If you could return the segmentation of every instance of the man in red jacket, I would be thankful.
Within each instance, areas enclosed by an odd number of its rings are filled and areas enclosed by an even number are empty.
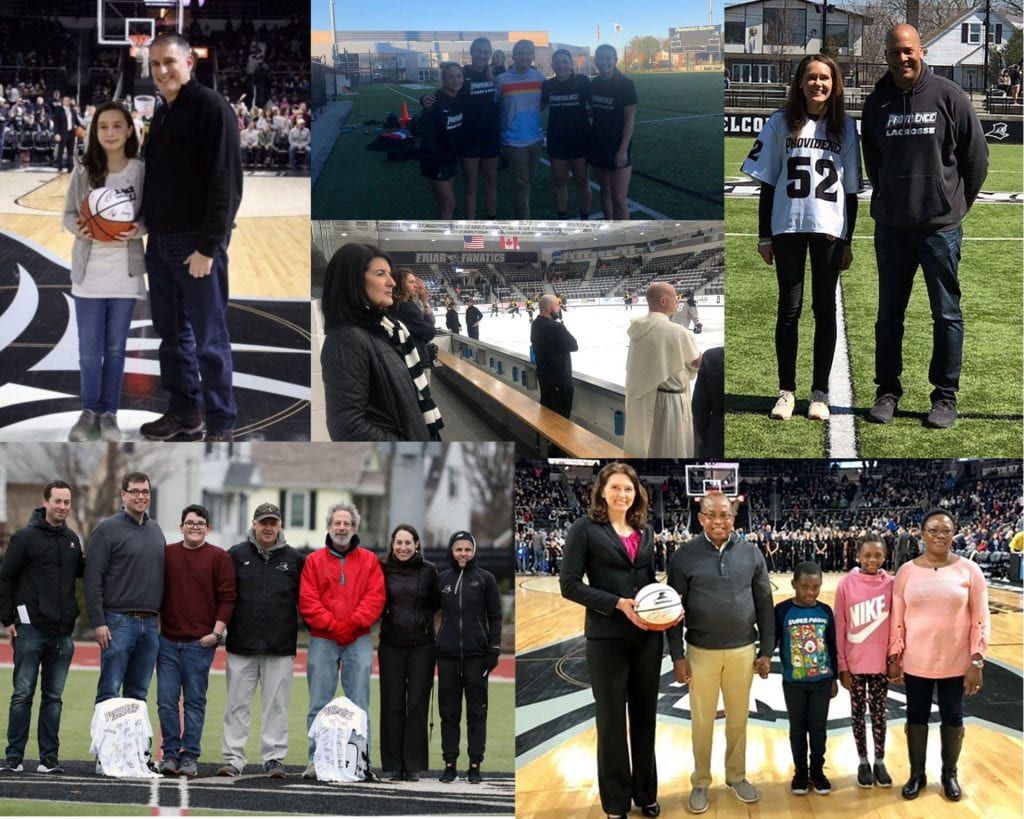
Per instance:
[[[299,595],[299,610],[311,634],[307,660],[307,678],[310,700],[306,729],[311,726],[321,708],[334,698],[340,674],[345,696],[369,714],[370,679],[373,655],[370,628],[383,612],[385,601],[385,587],[383,574],[376,554],[358,546],[359,512],[353,504],[339,504],[330,508],[327,515],[328,531],[324,548],[308,556],[302,573]],[[302,778],[316,779],[313,763],[314,745],[309,741],[309,763]],[[368,731],[367,756],[370,749],[370,739]],[[367,779],[373,777],[367,765]]]

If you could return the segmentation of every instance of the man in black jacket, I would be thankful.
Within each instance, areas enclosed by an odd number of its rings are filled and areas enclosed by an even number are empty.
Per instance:
[[[162,387],[169,395],[169,410],[158,419],[142,425],[141,433],[152,441],[199,435],[205,418],[205,441],[232,441],[237,411],[232,389],[233,375],[230,340],[227,327],[228,281],[228,244],[242,194],[240,139],[236,116],[224,98],[192,77],[194,61],[188,41],[174,33],[157,36],[150,48],[150,65],[155,84],[166,103],[156,109],[145,145],[146,170],[143,203],[149,235],[146,257],[153,327],[161,339],[159,354]]]
[[[475,339],[479,339],[479,324],[483,317],[482,313],[471,299],[466,312],[466,317],[467,331],[470,338]]]
[[[264,503],[256,508],[247,540],[232,546],[229,553],[235,565],[237,598],[226,638],[227,658],[226,680],[228,700],[223,723],[222,753],[227,763],[219,769],[218,776],[234,777],[240,775],[246,766],[245,748],[250,720],[250,711],[257,684],[261,686],[262,712],[260,746],[264,772],[271,778],[283,778],[285,774],[284,760],[288,743],[288,709],[294,672],[293,665],[297,647],[298,595],[304,559],[301,553],[287,544],[282,532],[281,513],[276,504]]]
[[[76,129],[82,126],[75,104],[71,97],[63,96],[61,106],[54,109],[54,139],[57,144],[57,150],[56,163],[59,174],[64,167],[71,173],[75,156],[75,148],[77,139]]]
[[[561,316],[558,299],[552,295],[548,294],[541,297],[539,304],[539,314],[531,326],[531,339],[536,363],[541,405],[551,409],[567,418],[571,417],[573,389],[571,353],[578,350],[578,342],[560,321]]]
[[[449,544],[449,569],[440,576],[442,620],[438,635],[438,706],[442,723],[442,751],[445,767],[439,781],[453,783],[457,774],[456,763],[459,755],[462,700],[465,695],[469,767],[465,775],[470,784],[482,782],[480,768],[485,752],[488,693],[488,675],[497,666],[500,655],[502,613],[499,593],[494,575],[476,566],[474,537],[468,531],[458,531],[451,536]]]
[[[949,428],[955,423],[964,331],[958,276],[962,239],[962,221],[979,193],[988,169],[988,149],[980,120],[965,92],[953,82],[929,72],[917,30],[908,24],[895,25],[885,38],[888,69],[864,104],[861,130],[864,160],[872,185],[871,214],[875,221],[875,247],[879,278],[879,301],[875,333],[875,367],[876,399],[867,420],[883,424],[891,422],[902,394],[901,378],[904,320],[917,268],[923,271],[933,319],[933,345],[929,372],[931,408],[924,425],[932,428]]]
[[[6,757],[0,771],[21,771],[31,720],[32,703],[39,673],[42,668],[42,699],[39,712],[38,737],[40,760],[37,770],[44,773],[64,773],[58,754],[62,696],[74,649],[71,634],[79,613],[74,582],[83,575],[83,552],[79,536],[64,523],[71,509],[71,486],[62,480],[53,480],[44,489],[42,507],[34,510],[27,526],[13,535],[0,568],[0,617],[14,650],[13,692],[10,703]]]

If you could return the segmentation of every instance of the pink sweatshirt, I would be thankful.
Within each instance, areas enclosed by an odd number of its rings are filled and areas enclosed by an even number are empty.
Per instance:
[[[855,568],[841,580],[835,592],[834,611],[836,629],[838,664],[839,672],[848,671],[854,674],[885,674],[888,648],[894,579],[882,569],[875,575],[864,574],[859,568]]]
[[[976,653],[984,656],[987,649],[990,626],[986,583],[980,568],[972,561],[963,558],[937,570],[909,562],[899,569],[895,578],[889,647],[889,654],[902,654],[902,669],[915,676],[937,679],[961,676],[969,669],[972,655]]]

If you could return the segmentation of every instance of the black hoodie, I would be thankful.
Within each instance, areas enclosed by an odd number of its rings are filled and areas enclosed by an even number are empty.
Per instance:
[[[916,85],[906,91],[900,89],[888,71],[878,82],[864,104],[861,126],[862,145],[866,169],[872,184],[871,215],[880,224],[904,229],[933,231],[953,228],[960,224],[981,188],[988,169],[988,148],[979,119],[964,91],[950,80],[934,75],[924,63]]]
[[[448,555],[450,568],[440,576],[442,621],[437,637],[439,657],[458,658],[500,653],[502,613],[499,593],[494,575],[476,566],[476,555],[469,561],[464,569],[460,568],[449,546]]]
[[[75,580],[83,576],[84,562],[80,536],[65,525],[54,527],[45,520],[45,509],[41,507],[33,511],[28,525],[13,535],[0,568],[0,621],[6,626],[25,622],[15,609],[24,604],[31,625],[43,631],[65,635],[72,634],[79,611],[75,590]]]

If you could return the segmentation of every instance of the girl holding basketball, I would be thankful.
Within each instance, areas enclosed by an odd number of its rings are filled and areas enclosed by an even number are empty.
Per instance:
[[[604,44],[596,48],[594,60],[599,75],[590,82],[592,121],[588,159],[600,186],[604,219],[625,220],[629,218],[627,198],[631,175],[631,140],[636,116],[637,100],[635,84],[616,69],[617,53],[612,45]]]
[[[634,469],[627,464],[613,462],[602,468],[593,484],[590,512],[573,523],[566,535],[560,575],[561,595],[586,607],[586,656],[596,708],[598,779],[602,808],[609,817],[625,817],[635,803],[646,817],[658,816],[655,740],[656,713],[663,643],[662,632],[648,629],[635,611],[634,594],[645,585],[655,582],[652,529],[647,523],[648,497]],[[629,714],[628,741],[626,718]]]
[[[852,261],[851,241],[857,214],[857,192],[861,189],[859,136],[853,120],[844,113],[842,76],[834,59],[818,54],[805,56],[794,73],[786,107],[770,115],[742,166],[742,171],[762,183],[760,192],[758,252],[767,264],[775,263],[779,291],[775,335],[780,390],[770,418],[788,421],[795,408],[798,326],[802,307],[806,256],[810,253],[812,300],[814,319],[813,368],[808,419],[827,420],[830,414],[827,391],[837,335],[835,293],[840,271],[848,269]]]
[[[64,226],[76,236],[72,251],[71,278],[79,340],[82,413],[68,435],[70,441],[121,441],[116,415],[119,405],[130,324],[136,301],[145,299],[144,279],[145,267],[143,243],[140,237],[145,229],[139,219],[145,166],[138,157],[139,141],[129,111],[121,103],[109,101],[99,106],[92,120],[86,150],[72,177],[65,200]],[[118,217],[130,206],[131,222],[113,223],[105,217],[111,201],[117,202]],[[85,212],[82,204],[100,187],[109,190],[93,196]]]
[[[568,180],[570,167],[577,192],[577,199],[581,220],[589,217],[591,201],[587,161],[588,139],[590,129],[587,108],[590,98],[590,80],[572,71],[572,56],[567,49],[559,49],[552,54],[551,65],[555,76],[544,81],[542,88],[542,105],[549,108],[547,128],[547,149],[553,175],[555,204],[558,218],[565,218],[568,207]]]

